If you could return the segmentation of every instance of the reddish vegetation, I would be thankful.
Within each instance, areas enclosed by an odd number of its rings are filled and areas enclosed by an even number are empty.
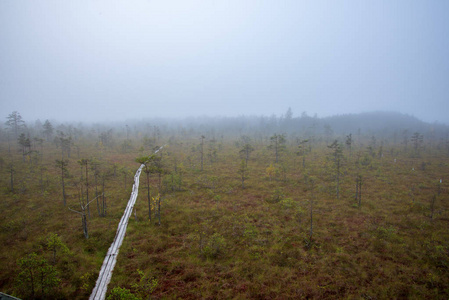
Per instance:
[[[195,147],[200,143],[198,137],[176,136],[162,153],[163,170],[160,192],[157,173],[151,173],[150,190],[153,197],[159,192],[163,195],[160,227],[156,218],[149,222],[145,180],[141,179],[135,217],[131,217],[127,234],[120,251],[110,288],[121,287],[140,297],[151,295],[153,299],[191,299],[242,298],[265,299],[308,298],[357,298],[374,299],[403,298],[449,298],[449,233],[447,229],[449,214],[448,190],[445,179],[449,177],[449,156],[436,145],[424,145],[431,151],[422,151],[419,155],[392,143],[383,148],[385,156],[369,155],[361,141],[352,147],[352,157],[344,148],[340,179],[340,199],[336,198],[335,170],[330,149],[321,141],[316,141],[306,156],[304,168],[293,140],[288,143],[270,180],[266,171],[275,158],[266,141],[258,140],[249,159],[244,190],[238,172],[241,159],[233,138],[217,141],[215,157],[204,157],[204,171],[199,171],[199,154]],[[133,173],[138,167],[135,158],[150,152],[150,148],[140,149],[142,141],[135,139],[129,149],[117,143],[99,150],[95,142],[86,138],[75,142],[80,148],[80,157],[73,153],[69,161],[67,184],[68,208],[79,209],[80,167],[76,160],[97,156],[101,176],[105,174],[105,188],[107,195],[107,217],[98,216],[95,201],[90,208],[92,217],[88,219],[89,239],[83,237],[80,215],[72,212],[62,205],[59,171],[53,161],[60,156],[60,150],[50,143],[44,142],[44,155],[35,162],[23,161],[20,153],[11,153],[15,166],[16,191],[9,190],[9,173],[6,167],[0,180],[3,187],[1,209],[8,214],[1,226],[0,241],[3,245],[0,257],[3,263],[0,275],[0,290],[26,298],[26,291],[18,287],[16,279],[19,269],[16,261],[32,251],[50,261],[52,257],[45,245],[49,233],[57,233],[71,253],[58,253],[55,264],[61,283],[50,292],[56,298],[85,299],[90,293],[107,249],[114,237],[116,228],[130,194]],[[361,207],[354,199],[357,174],[363,177]],[[89,169],[90,195],[94,195],[93,171]],[[311,214],[311,200],[313,200],[313,235],[310,236]],[[7,142],[2,142],[1,149],[3,157],[7,157]],[[158,280],[153,290],[149,285],[151,279]],[[44,178],[49,183],[40,183],[41,171]],[[181,176],[182,182],[174,185]],[[438,186],[440,177],[445,180]]]

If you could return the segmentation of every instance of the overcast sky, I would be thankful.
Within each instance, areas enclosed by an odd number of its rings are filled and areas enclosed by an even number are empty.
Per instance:
[[[50,119],[73,121],[118,120],[159,116],[196,116],[281,115],[291,106],[295,117],[305,111],[310,115],[317,113],[319,117],[376,110],[397,111],[415,116],[423,120],[449,123],[449,1],[377,0],[355,1],[266,1],[260,0],[210,1],[167,0],[153,1],[106,1],[98,0],[80,1],[0,0],[0,105],[3,117],[17,109],[25,120]]]

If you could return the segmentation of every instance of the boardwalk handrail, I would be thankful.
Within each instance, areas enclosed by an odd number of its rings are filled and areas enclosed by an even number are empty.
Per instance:
[[[145,165],[143,163],[136,172],[134,178],[134,182],[131,195],[122,217],[118,225],[117,231],[114,240],[109,248],[104,260],[95,286],[89,298],[91,300],[104,300],[106,296],[107,287],[111,279],[112,275],[116,262],[117,256],[125,235],[129,219],[133,210],[134,205],[137,199],[138,194],[139,180],[142,169]],[[161,150],[165,145],[155,151],[155,154]]]

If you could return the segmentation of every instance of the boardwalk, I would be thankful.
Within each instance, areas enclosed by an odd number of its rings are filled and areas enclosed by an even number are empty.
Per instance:
[[[134,177],[134,184],[132,190],[131,196],[124,213],[119,223],[116,235],[107,253],[103,263],[95,286],[89,299],[92,300],[101,300],[105,299],[107,291],[107,287],[111,279],[112,273],[114,269],[119,249],[123,241],[126,231],[129,219],[132,213],[134,205],[137,199],[138,193],[139,184],[139,180],[140,174],[144,165],[142,164],[137,171]],[[155,152],[156,153],[164,147],[164,145]]]
[[[112,273],[116,263],[117,256],[125,235],[129,218],[132,214],[133,208],[137,198],[138,193],[139,179],[143,164],[137,171],[134,178],[134,183],[130,199],[123,215],[118,226],[117,232],[115,237],[107,253],[100,271],[99,276],[97,280],[96,285],[89,299],[105,299],[108,285],[111,279]]]

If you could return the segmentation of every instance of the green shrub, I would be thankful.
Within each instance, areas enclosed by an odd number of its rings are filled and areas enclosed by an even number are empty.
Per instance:
[[[203,247],[202,251],[203,257],[211,259],[216,258],[221,254],[223,254],[223,250],[226,245],[225,238],[218,233],[214,233],[209,239],[205,247]]]
[[[138,297],[133,294],[132,294],[130,290],[125,288],[115,287],[110,293],[107,298],[107,300],[140,300],[142,299]]]
[[[158,284],[158,280],[156,278],[152,277],[147,277],[147,275],[142,271],[138,269],[137,271],[139,275],[139,282],[135,284],[133,284],[133,288],[142,298],[146,297],[152,293],[154,291]]]

